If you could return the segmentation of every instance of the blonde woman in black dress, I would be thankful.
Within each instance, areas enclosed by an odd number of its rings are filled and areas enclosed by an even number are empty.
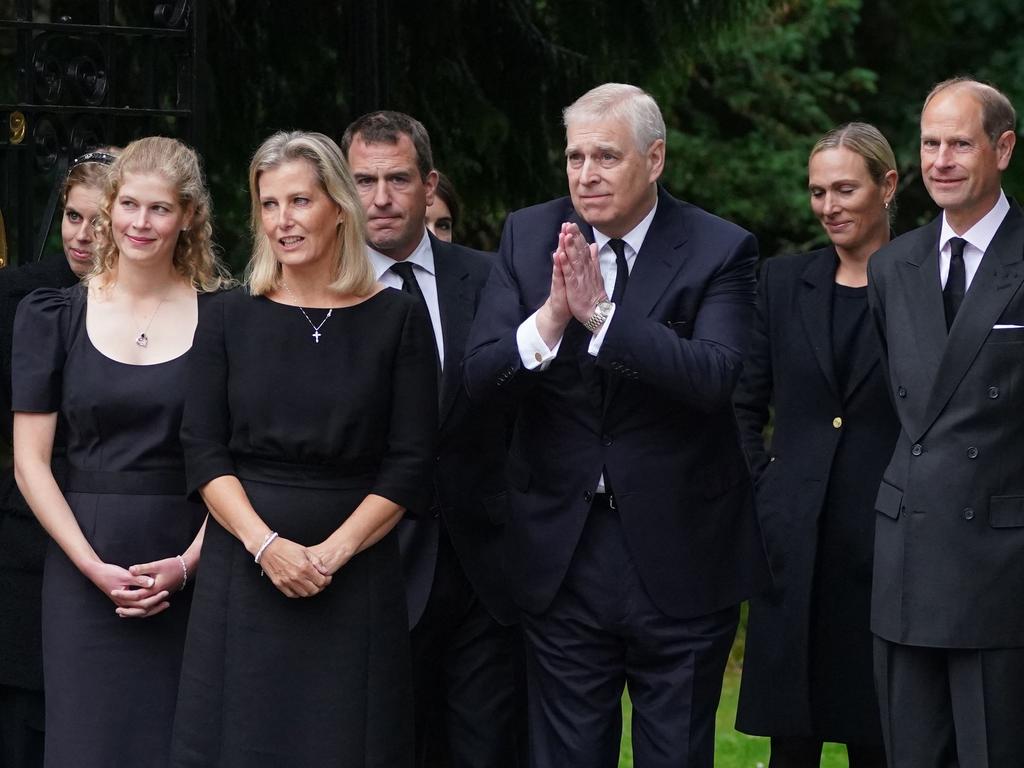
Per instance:
[[[287,766],[412,766],[411,691],[406,613],[396,537],[391,531],[406,508],[422,508],[429,484],[437,416],[436,355],[425,307],[412,296],[377,284],[365,249],[364,213],[342,154],[334,142],[320,133],[276,133],[257,150],[250,167],[254,251],[246,287],[216,296],[198,329],[183,428],[189,490],[200,492],[211,512],[187,642],[171,765],[251,768]]]
[[[209,200],[195,153],[176,140],[153,137],[131,143],[110,169],[99,217],[102,238],[94,268],[83,285],[65,289],[39,289],[20,303],[16,320],[13,355],[14,448],[17,482],[28,504],[53,540],[46,561],[43,591],[43,656],[46,702],[45,765],[51,768],[165,767],[191,590],[185,591],[197,571],[205,509],[185,498],[183,458],[178,436],[188,355],[199,311],[199,293],[216,289],[221,283],[210,246]],[[62,491],[50,470],[51,451],[58,428],[66,432],[68,471]]]

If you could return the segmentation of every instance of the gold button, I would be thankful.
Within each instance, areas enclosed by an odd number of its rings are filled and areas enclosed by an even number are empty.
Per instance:
[[[535,359],[538,363],[542,362],[543,358],[542,354],[539,352],[535,352]]]
[[[832,422],[832,426],[836,429],[842,428],[843,421],[841,417],[835,417]]]

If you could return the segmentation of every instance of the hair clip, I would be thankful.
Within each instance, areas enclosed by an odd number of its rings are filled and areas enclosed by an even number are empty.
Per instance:
[[[71,163],[69,170],[86,163],[98,163],[106,165],[112,165],[116,159],[114,155],[100,151],[90,151],[74,159]]]

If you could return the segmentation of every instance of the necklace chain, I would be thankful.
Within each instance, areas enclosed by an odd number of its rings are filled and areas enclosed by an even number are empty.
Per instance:
[[[143,348],[147,347],[149,343],[148,331],[160,309],[170,296],[170,289],[161,299],[146,323],[145,327],[139,328],[135,316],[134,312],[129,306],[129,312],[133,322],[137,327],[137,334],[135,340],[136,345]]]
[[[319,324],[314,324],[305,310],[300,304],[300,302],[284,280],[282,279],[281,283],[287,293],[294,302],[313,330],[312,337],[318,345],[321,335],[320,330],[331,316],[334,308],[328,309],[327,314]]]

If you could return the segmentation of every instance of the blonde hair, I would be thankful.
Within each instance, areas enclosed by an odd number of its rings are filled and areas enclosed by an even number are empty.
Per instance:
[[[189,228],[178,233],[172,261],[176,270],[188,279],[198,292],[211,292],[226,286],[231,281],[214,253],[212,241],[211,202],[198,157],[194,150],[175,139],[153,136],[132,141],[122,152],[109,170],[101,203],[97,227],[102,236],[97,251],[96,264],[86,279],[90,280],[110,272],[116,268],[119,252],[111,234],[110,211],[127,174],[155,174],[166,180],[175,191],[178,203],[192,212]]]
[[[259,184],[261,174],[289,162],[304,160],[311,165],[323,190],[343,212],[343,220],[338,226],[335,251],[332,255],[332,281],[328,287],[341,293],[364,296],[372,292],[376,278],[365,247],[365,214],[350,172],[338,145],[324,134],[304,131],[282,132],[274,134],[264,141],[252,158],[249,171],[253,252],[246,270],[246,280],[251,295],[261,295],[279,287],[281,267],[271,247],[270,240],[263,228]]]

